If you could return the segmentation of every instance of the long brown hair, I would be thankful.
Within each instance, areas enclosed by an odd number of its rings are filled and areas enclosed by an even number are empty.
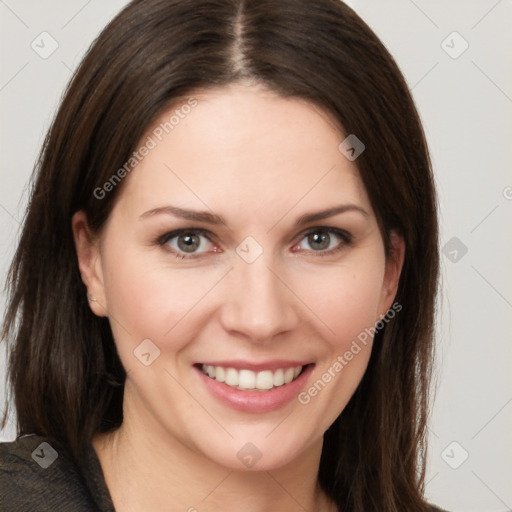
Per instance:
[[[93,230],[101,230],[123,183],[101,198],[96,193],[129,159],[151,122],[176,99],[201,89],[247,80],[262,84],[284,96],[303,98],[332,114],[346,134],[356,134],[367,147],[356,161],[388,249],[391,229],[400,232],[406,243],[405,259],[396,300],[403,310],[377,334],[367,373],[346,408],[325,434],[319,474],[320,484],[342,510],[358,512],[426,511],[422,496],[425,468],[426,421],[433,342],[433,327],[438,268],[436,201],[430,161],[420,121],[406,84],[394,60],[368,26],[346,5],[337,0],[133,0],[106,28],[91,47],[70,84],[47,137],[35,171],[33,189],[20,240],[8,278],[10,297],[2,335],[10,341],[9,376],[17,412],[19,435],[34,432],[62,441],[79,461],[86,446],[95,434],[121,425],[124,371],[118,358],[108,320],[91,314],[77,264],[70,219],[76,211],[84,209]]]

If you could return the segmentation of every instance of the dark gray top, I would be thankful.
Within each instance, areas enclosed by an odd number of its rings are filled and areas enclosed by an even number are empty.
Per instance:
[[[22,436],[11,443],[0,443],[0,511],[8,512],[115,512],[103,475],[99,461],[92,446],[87,450],[83,466],[80,470],[74,462],[66,449],[62,449],[57,442],[36,435]]]
[[[0,443],[0,512],[115,512],[97,455],[92,445],[88,446],[83,466],[80,468],[74,463],[67,450],[54,441],[37,435],[27,435],[9,443]],[[431,512],[444,512],[433,507]]]

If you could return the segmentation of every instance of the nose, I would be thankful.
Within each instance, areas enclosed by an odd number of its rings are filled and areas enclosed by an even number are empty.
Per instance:
[[[297,304],[293,294],[285,283],[285,277],[275,266],[271,267],[265,258],[261,257],[250,265],[241,260],[235,263],[233,270],[229,274],[229,280],[226,293],[227,297],[222,307],[221,319],[224,329],[232,335],[244,338],[252,342],[260,343],[273,341],[277,335],[292,331],[298,324],[300,319],[297,309]]]

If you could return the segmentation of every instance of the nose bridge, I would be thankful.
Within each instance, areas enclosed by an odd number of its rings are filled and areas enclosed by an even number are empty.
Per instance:
[[[262,254],[257,260],[249,263],[240,258],[235,262],[231,277],[230,289],[228,293],[229,298],[224,308],[223,320],[224,326],[229,331],[241,333],[255,342],[269,340],[277,334],[292,329],[298,320],[292,302],[292,296],[274,274],[276,270],[271,271],[272,265],[271,258],[267,255]]]

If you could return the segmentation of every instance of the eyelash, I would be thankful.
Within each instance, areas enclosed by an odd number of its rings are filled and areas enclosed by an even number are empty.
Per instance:
[[[199,252],[198,254],[192,253],[188,254],[183,252],[177,253],[174,249],[165,247],[168,242],[175,238],[179,237],[180,235],[187,234],[201,235],[208,239],[210,243],[214,243],[210,234],[208,231],[198,228],[193,228],[189,229],[182,229],[173,231],[165,234],[159,237],[156,242],[166,250],[172,253],[179,259],[191,259],[200,257],[204,254]]]
[[[341,239],[340,243],[333,248],[327,250],[319,251],[315,251],[311,250],[307,251],[321,257],[331,256],[340,252],[348,246],[352,245],[354,240],[352,235],[348,232],[337,228],[320,226],[308,230],[300,235],[299,243],[305,238],[312,234],[319,233],[327,233],[330,235],[334,235]]]
[[[333,234],[341,239],[341,242],[335,247],[331,249],[320,251],[316,251],[310,250],[309,252],[321,257],[330,256],[339,252],[347,246],[353,245],[353,237],[349,232],[337,228],[320,226],[308,230],[300,235],[300,237],[294,245],[296,245],[310,235],[317,233],[324,233]],[[189,259],[198,258],[204,255],[204,253],[178,253],[173,249],[165,247],[168,242],[184,234],[190,234],[203,236],[208,239],[210,243],[215,243],[212,238],[211,234],[207,231],[199,228],[193,228],[189,229],[182,229],[173,231],[165,234],[157,238],[156,243],[161,246],[166,250],[172,253],[179,259]]]

